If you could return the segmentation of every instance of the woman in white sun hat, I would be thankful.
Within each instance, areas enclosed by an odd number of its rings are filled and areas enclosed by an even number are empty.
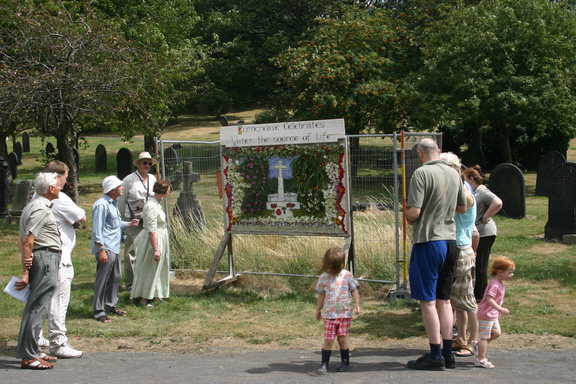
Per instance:
[[[155,162],[149,152],[141,152],[138,157],[134,162],[137,169],[123,179],[124,195],[119,198],[118,207],[123,220],[141,219],[144,206],[149,199],[154,196],[153,187],[156,182],[156,177],[150,171]],[[140,226],[126,229],[126,239],[124,251],[123,266],[124,278],[127,289],[131,289],[134,277],[133,267],[135,262],[136,252],[134,240],[142,230],[143,224],[142,221]]]

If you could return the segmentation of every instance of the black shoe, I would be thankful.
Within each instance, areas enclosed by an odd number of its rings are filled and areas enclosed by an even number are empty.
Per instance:
[[[407,368],[417,370],[423,370],[442,371],[444,370],[445,364],[444,358],[437,359],[433,359],[429,353],[427,353],[422,356],[416,360],[412,360],[407,363]]]
[[[350,368],[350,367],[349,363],[341,363],[337,369],[336,371],[339,372],[345,372],[349,370]]]
[[[454,369],[456,368],[456,364],[455,357],[453,353],[448,354],[444,355],[443,355],[445,362],[445,368],[450,369]]]

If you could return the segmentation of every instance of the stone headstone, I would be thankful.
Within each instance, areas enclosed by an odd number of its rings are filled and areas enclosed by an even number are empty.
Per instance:
[[[12,152],[8,155],[7,162],[8,162],[8,166],[12,179],[16,179],[17,177],[17,169],[19,162],[17,154],[13,152]]]
[[[169,147],[165,149],[164,154],[164,161],[166,166],[169,167],[173,166],[177,164],[178,164],[179,158],[177,150],[173,147]]]
[[[13,145],[13,151],[18,157],[18,164],[21,165],[22,165],[22,157],[23,151],[22,146],[20,142],[16,141]]]
[[[555,172],[556,172],[565,165],[566,161],[563,155],[557,151],[552,151],[544,154],[540,159],[538,166],[536,183],[535,194],[542,196],[548,196],[551,190]]]
[[[498,196],[502,200],[503,204],[502,208],[499,214],[511,218],[519,219],[525,217],[526,210],[525,197],[525,184],[524,177],[520,169],[512,163],[504,163],[498,165],[492,172],[490,176],[489,183],[490,190]]]
[[[46,156],[47,155],[52,155],[56,152],[55,149],[54,145],[50,142],[48,142],[45,147]]]
[[[28,133],[26,132],[25,131],[22,135],[22,151],[25,153],[29,153],[30,151],[30,137]]]
[[[98,172],[103,172],[107,170],[107,154],[105,146],[103,144],[99,144],[96,148],[95,153],[95,170]]]
[[[25,180],[13,184],[12,190],[10,194],[9,215],[9,223],[15,218],[20,217],[23,209],[30,200],[32,196],[33,192],[33,186],[32,181]]]
[[[192,171],[192,162],[184,161],[183,164],[183,185],[174,210],[174,215],[180,218],[185,225],[185,227],[191,230],[201,230],[206,224],[205,218],[200,204],[193,190],[193,183],[200,181],[200,175]]]
[[[0,158],[0,217],[5,217],[8,213],[8,209],[7,209],[9,193],[8,188],[10,184],[12,179],[10,170],[7,162],[2,155]]]
[[[222,115],[218,117],[219,123],[220,121],[221,126],[228,126],[229,124],[227,117],[223,115]]]
[[[562,239],[564,235],[576,233],[576,164],[568,162],[555,173],[551,184],[551,188],[549,191],[548,218],[545,228],[545,240]]]
[[[126,148],[121,148],[117,153],[116,157],[117,169],[117,177],[122,180],[126,176],[133,172],[134,169],[132,157],[132,154],[130,150]]]

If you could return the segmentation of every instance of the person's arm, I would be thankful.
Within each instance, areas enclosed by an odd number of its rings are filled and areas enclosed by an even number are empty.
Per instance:
[[[359,315],[361,311],[360,308],[360,297],[358,289],[355,289],[352,293],[355,305],[354,310],[357,315]]]
[[[130,182],[132,173],[131,175],[126,176],[123,180],[124,193],[120,196],[118,197],[117,201],[117,205],[120,215],[121,219],[132,219],[132,217],[128,217],[126,216],[127,204],[128,194],[129,196],[131,186],[131,182]]]
[[[493,297],[488,297],[487,300],[488,304],[494,308],[499,312],[506,315],[510,313],[510,311],[506,308],[496,303],[496,302]]]
[[[85,210],[76,205],[72,199],[68,197],[64,192],[60,192],[58,199],[54,200],[52,210],[65,220],[68,224],[72,225],[78,223],[86,221],[86,217]]]
[[[32,266],[33,258],[33,248],[35,237],[31,234],[30,234],[21,240],[21,261],[23,266],[23,270],[21,279],[15,283],[16,289],[19,290],[24,289],[28,285],[29,281],[29,271]]]
[[[409,223],[412,224],[420,217],[421,209],[422,208],[409,207],[404,208],[404,213]]]
[[[456,208],[456,212],[461,214],[466,212],[466,211],[473,203],[469,205],[470,200],[468,199],[467,195],[468,191],[466,189],[463,182],[461,182],[459,186],[458,196],[457,198],[458,200]]]
[[[496,214],[501,210],[503,204],[501,199],[498,196],[494,195],[493,196],[492,200],[488,208],[480,219],[480,223],[486,224],[490,218],[494,216]]]
[[[93,220],[92,231],[92,238],[95,243],[97,250],[97,257],[99,262],[103,263],[107,263],[108,259],[108,256],[106,252],[107,248],[104,239],[103,231],[104,225],[106,218],[107,213],[104,205],[99,204],[94,206],[92,216]]]
[[[161,255],[161,253],[158,247],[157,234],[157,232],[149,232],[149,238],[150,244],[153,250],[154,256],[155,261],[160,261]]]
[[[325,298],[325,293],[319,293],[317,298],[316,307],[316,318],[317,320],[321,320],[321,311],[323,307]]]

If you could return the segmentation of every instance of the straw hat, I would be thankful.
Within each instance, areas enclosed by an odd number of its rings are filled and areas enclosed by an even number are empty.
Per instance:
[[[138,166],[138,163],[143,160],[150,160],[154,165],[156,162],[154,158],[153,159],[149,152],[142,152],[138,155],[138,159],[134,160],[134,162],[133,162],[135,166]]]

